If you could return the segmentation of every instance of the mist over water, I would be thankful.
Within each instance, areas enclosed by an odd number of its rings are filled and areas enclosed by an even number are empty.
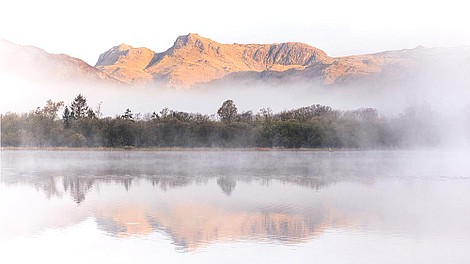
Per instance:
[[[470,169],[468,152],[416,151],[340,151],[332,152],[298,151],[163,151],[159,152],[137,151],[1,151],[0,244],[4,252],[0,257],[1,262],[43,260],[48,259],[48,263],[58,263],[78,249],[80,253],[71,263],[80,263],[86,260],[141,263],[170,260],[185,263],[237,263],[241,261],[281,263],[294,258],[297,264],[318,261],[324,263],[350,262],[371,263],[383,262],[440,263],[447,261],[466,264],[470,259],[466,246],[470,235],[470,207],[468,195]]]

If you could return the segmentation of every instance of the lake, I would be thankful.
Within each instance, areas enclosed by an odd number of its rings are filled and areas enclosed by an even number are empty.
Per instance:
[[[464,151],[218,151],[51,151],[2,150],[1,155],[0,217],[0,263],[454,263],[470,263],[470,152]]]

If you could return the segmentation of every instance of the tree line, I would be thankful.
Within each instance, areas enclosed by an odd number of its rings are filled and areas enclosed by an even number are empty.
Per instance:
[[[394,117],[385,117],[378,114],[377,110],[370,108],[363,108],[351,111],[335,110],[328,106],[316,104],[305,107],[275,113],[269,108],[260,109],[256,114],[251,111],[239,112],[233,100],[226,100],[217,111],[217,115],[208,115],[171,110],[166,107],[157,113],[135,114],[128,108],[121,115],[110,117],[102,117],[100,107],[94,110],[88,106],[86,98],[80,94],[69,105],[59,102],[47,101],[46,105],[28,113],[7,113],[1,115],[1,146],[6,147],[126,147],[148,148],[181,147],[187,148],[206,147],[239,148],[395,148],[415,146],[429,146],[439,143],[439,138],[432,121],[428,117],[433,115],[427,110],[409,108],[401,115]]]

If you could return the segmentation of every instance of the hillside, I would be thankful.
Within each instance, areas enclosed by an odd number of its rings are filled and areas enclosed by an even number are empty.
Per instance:
[[[111,84],[117,84],[122,83],[113,77],[102,71],[88,64],[80,59],[63,54],[51,54],[39,48],[30,46],[23,46],[4,40],[0,39],[0,72],[5,74],[14,75],[28,80],[55,83],[64,81],[71,82],[91,82],[102,81]]]

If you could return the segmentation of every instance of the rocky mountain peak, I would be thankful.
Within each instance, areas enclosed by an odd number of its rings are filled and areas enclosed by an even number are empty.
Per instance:
[[[134,48],[125,44],[114,47],[101,55],[96,66],[120,80],[126,82],[133,82],[137,80],[155,80],[177,86],[189,87],[195,84],[221,78],[231,73],[247,71],[261,72],[266,70],[280,72],[292,69],[300,69],[316,63],[324,63],[330,59],[323,51],[306,44],[294,42],[275,44],[222,44],[194,33],[190,33],[176,38],[173,46],[163,53],[155,53],[145,48]]]
[[[132,46],[124,43],[120,45],[115,47],[116,48],[121,51],[123,51],[128,50],[133,48]]]
[[[122,45],[115,46],[110,49],[104,53],[100,55],[95,67],[114,64],[121,56],[125,56],[126,55],[128,50],[132,48],[132,46],[125,44],[120,44]]]
[[[95,67],[105,72],[109,73],[117,79],[126,83],[135,82],[151,79],[150,75],[144,71],[154,57],[155,52],[147,48],[142,47],[140,48],[135,48],[126,44],[122,44],[112,48],[100,55]]]
[[[140,82],[179,87],[189,87],[227,77],[228,75],[241,76],[245,73],[251,76],[257,76],[261,79],[268,75],[277,76],[303,76],[298,78],[314,79],[326,85],[369,76],[377,76],[386,71],[392,71],[408,65],[411,58],[418,58],[422,52],[416,52],[421,49],[398,51],[392,51],[375,54],[350,56],[334,58],[329,56],[323,51],[310,45],[298,42],[292,42],[269,44],[226,44],[217,42],[194,33],[180,36],[175,40],[174,45],[164,52],[156,53],[146,48],[135,48],[126,44],[116,46],[101,55],[96,65],[101,70],[119,80],[128,83]]]
[[[189,34],[181,36],[178,37],[175,42],[173,46],[174,49],[178,49],[186,47],[196,47],[200,49],[204,49],[204,46],[211,42],[215,42],[210,39],[201,37],[201,36],[195,33],[189,33]]]
[[[144,64],[149,62],[148,57],[152,57],[156,53],[151,50],[147,48],[135,48],[130,45],[124,44],[113,47],[107,51],[100,55],[95,67],[105,66],[117,64],[125,65],[130,63],[133,64],[138,61],[140,66],[142,63],[142,61],[147,61]]]
[[[293,42],[286,42],[288,43],[275,44],[271,45],[269,52],[266,59],[266,64],[292,65],[299,65],[306,66],[313,63],[318,62],[325,62],[328,58],[327,54],[323,51],[319,49],[303,43]]]
[[[388,83],[405,78],[411,79],[417,74],[425,70],[439,72],[441,68],[452,66],[454,76],[468,76],[464,74],[468,69],[469,47],[457,48],[417,48],[341,57],[330,57],[320,49],[303,43],[295,42],[268,44],[225,44],[217,42],[194,33],[190,33],[177,38],[173,46],[164,52],[158,53],[144,47],[136,48],[127,44],[115,46],[100,55],[95,67],[90,66],[83,61],[66,55],[48,53],[36,47],[22,46],[0,39],[0,71],[18,72],[33,79],[56,80],[107,80],[118,83],[138,83],[152,86],[183,87],[188,88],[211,82],[249,81],[292,82],[313,82],[326,85],[370,82],[380,80],[384,83]]]

